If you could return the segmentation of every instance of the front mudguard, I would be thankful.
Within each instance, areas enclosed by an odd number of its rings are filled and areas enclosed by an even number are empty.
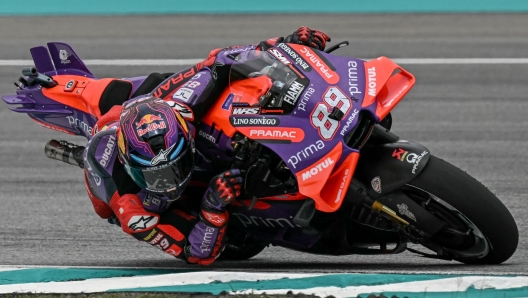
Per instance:
[[[400,188],[412,180],[423,170],[429,159],[430,153],[426,147],[418,143],[407,141],[395,141],[386,143],[368,143],[361,149],[360,156],[354,175],[354,179],[360,181],[366,188],[369,196],[376,198]]]

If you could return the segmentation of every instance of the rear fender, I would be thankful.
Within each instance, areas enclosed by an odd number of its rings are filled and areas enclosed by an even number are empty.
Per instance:
[[[399,141],[390,143],[380,144],[372,146],[366,146],[362,148],[360,158],[356,169],[354,178],[366,185],[370,196],[376,198],[398,189],[415,178],[423,169],[429,160],[430,152],[426,147],[418,143],[406,141]]]

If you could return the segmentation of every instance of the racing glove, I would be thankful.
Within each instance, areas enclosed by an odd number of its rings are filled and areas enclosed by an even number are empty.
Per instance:
[[[284,40],[285,43],[289,43],[302,44],[322,51],[325,49],[327,41],[331,41],[331,39],[325,32],[314,29],[311,29],[305,26],[301,27],[292,34],[287,36]]]
[[[214,262],[223,250],[225,245],[225,236],[227,225],[229,218],[229,214],[225,207],[240,195],[243,180],[241,171],[237,169],[231,169],[216,176],[212,179],[202,199],[201,208],[199,216],[200,220],[194,227],[189,235],[188,240],[189,245],[185,247],[185,252],[188,263],[193,263],[203,265],[208,265]]]

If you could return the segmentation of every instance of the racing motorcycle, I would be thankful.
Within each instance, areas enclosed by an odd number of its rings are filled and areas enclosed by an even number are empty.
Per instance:
[[[347,43],[343,42],[324,52],[300,45],[282,43],[258,51],[245,48],[234,50],[229,57],[234,60],[229,76],[229,84],[196,128],[197,149],[213,163],[218,171],[230,168],[239,168],[246,171],[243,195],[229,206],[231,218],[226,249],[220,258],[235,260],[249,259],[259,253],[270,244],[309,253],[331,255],[366,254],[370,255],[402,253],[406,250],[425,257],[457,261],[469,264],[500,264],[512,256],[518,245],[518,230],[512,215],[496,196],[471,176],[445,161],[432,155],[428,148],[415,142],[402,140],[390,130],[392,122],[391,111],[415,84],[414,76],[388,58],[382,57],[369,61],[329,54]],[[12,111],[23,113],[46,128],[89,138],[97,120],[112,106],[144,92],[149,80],[146,76],[122,79],[96,78],[68,44],[55,42],[30,49],[36,67],[25,68],[17,84],[17,94],[2,96],[6,104],[17,105]],[[72,144],[59,142],[65,153],[54,157],[68,162]],[[170,101],[171,95],[165,96],[162,82],[153,92]],[[194,75],[192,69],[180,75],[186,77]]]

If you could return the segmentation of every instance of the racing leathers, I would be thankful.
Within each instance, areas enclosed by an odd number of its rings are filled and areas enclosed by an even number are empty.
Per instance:
[[[99,216],[121,226],[124,232],[139,240],[145,241],[171,255],[185,260],[189,263],[205,265],[211,264],[220,254],[224,248],[226,229],[229,215],[225,207],[239,195],[242,181],[241,172],[236,169],[226,171],[212,178],[209,184],[204,182],[203,172],[196,171],[197,176],[202,176],[192,182],[182,197],[171,205],[166,197],[153,194],[139,188],[125,170],[123,164],[119,162],[117,150],[118,144],[116,134],[121,106],[115,106],[97,122],[101,128],[89,141],[84,151],[85,182],[88,194],[96,212]],[[201,201],[195,199],[199,196],[203,197]]]

